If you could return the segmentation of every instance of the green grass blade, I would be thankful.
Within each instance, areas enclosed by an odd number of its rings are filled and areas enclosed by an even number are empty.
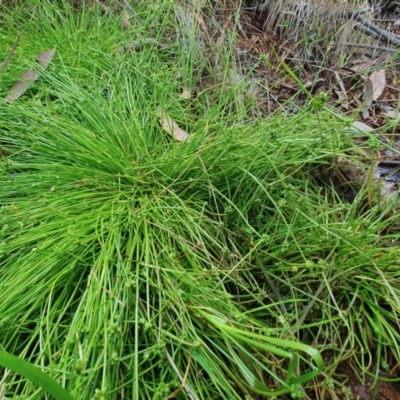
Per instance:
[[[11,370],[21,375],[51,394],[57,400],[73,400],[73,397],[54,380],[34,365],[20,358],[1,350],[0,355],[0,366]]]

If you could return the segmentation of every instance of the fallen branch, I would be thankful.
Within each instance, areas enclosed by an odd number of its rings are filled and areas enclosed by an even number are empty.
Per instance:
[[[347,18],[356,20],[362,24],[362,29],[366,34],[377,38],[380,40],[386,41],[389,44],[393,44],[400,47],[400,40],[396,38],[388,32],[380,28],[376,25],[370,22],[363,18],[359,12],[353,11],[347,11],[346,14]]]

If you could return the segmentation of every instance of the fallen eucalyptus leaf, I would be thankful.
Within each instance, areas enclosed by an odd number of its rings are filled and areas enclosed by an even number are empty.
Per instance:
[[[28,69],[21,75],[19,79],[16,83],[11,89],[9,94],[4,98],[8,101],[15,101],[23,95],[27,90],[39,77],[39,73],[35,71]],[[40,53],[37,58],[37,62],[41,68],[46,69],[54,56],[56,50],[52,49],[47,51]]]
[[[188,133],[179,127],[172,119],[162,108],[163,107],[159,107],[157,111],[157,116],[158,114],[159,121],[163,129],[170,135],[180,142],[185,140],[189,137]]]
[[[365,101],[365,105],[368,107],[372,104],[373,98],[373,86],[372,81],[368,78],[366,82],[365,83],[363,90],[363,95],[362,99]]]
[[[39,78],[39,74],[35,71],[31,70],[26,70],[20,77],[16,84],[12,87],[10,93],[4,98],[8,101],[15,101],[22,96],[33,83]]]
[[[368,125],[364,123],[359,121],[356,121],[345,131],[349,134],[365,134],[373,131],[374,129]]]
[[[373,130],[373,128],[368,125],[364,123],[359,121],[355,121],[352,125],[353,128],[364,131],[368,132]]]
[[[364,86],[362,99],[364,101],[361,108],[362,114],[364,119],[369,119],[369,114],[368,110],[371,106],[374,100],[375,100],[382,94],[385,84],[385,73],[383,69],[379,71],[374,71],[367,79]],[[383,71],[383,89],[382,86],[382,71]]]
[[[56,50],[54,47],[53,49],[40,53],[37,59],[38,64],[44,69],[47,69],[48,66],[52,60],[55,54]]]
[[[370,75],[369,79],[372,83],[373,90],[373,94],[372,98],[373,100],[377,100],[382,94],[385,88],[386,81],[385,80],[385,71],[386,70],[382,69],[381,70],[375,71]]]

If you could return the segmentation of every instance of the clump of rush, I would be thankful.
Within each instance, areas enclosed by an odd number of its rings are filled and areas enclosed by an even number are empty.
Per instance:
[[[308,107],[294,116],[276,115],[267,120],[248,116],[251,105],[239,101],[240,88],[223,81],[219,90],[188,100],[180,97],[182,82],[177,79],[177,70],[193,89],[207,65],[195,66],[198,51],[193,43],[149,45],[136,52],[120,54],[117,49],[134,34],[122,31],[112,15],[102,13],[100,8],[82,9],[76,14],[39,6],[30,20],[28,10],[15,9],[4,16],[9,28],[0,27],[6,42],[11,46],[18,32],[9,23],[18,16],[27,23],[21,44],[0,81],[1,97],[38,52],[56,46],[57,53],[50,67],[19,101],[0,104],[1,187],[0,200],[0,348],[37,364],[78,399],[160,399],[171,398],[212,399],[242,399],[248,396],[303,396],[306,389],[324,380],[324,366],[320,352],[329,349],[337,359],[353,354],[365,364],[378,353],[368,345],[372,339],[387,358],[395,356],[398,342],[392,310],[398,310],[397,248],[387,244],[395,238],[378,234],[394,220],[383,221],[377,209],[362,213],[357,202],[351,206],[323,190],[315,178],[322,165],[344,153],[350,143],[343,131],[348,122],[322,107]],[[173,25],[174,5],[163,3],[162,7],[143,9],[140,16],[152,26],[152,38],[161,42]],[[0,384],[7,396],[35,399],[44,397],[36,386],[14,374],[0,373]],[[160,105],[189,135],[188,141],[175,142],[161,127],[156,112]],[[149,35],[146,27],[137,26],[135,34]]]

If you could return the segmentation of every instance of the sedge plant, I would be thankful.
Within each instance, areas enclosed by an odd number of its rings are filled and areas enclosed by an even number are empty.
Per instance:
[[[398,252],[379,237],[385,222],[377,211],[360,214],[357,202],[351,207],[320,188],[315,178],[320,167],[343,153],[351,144],[344,128],[349,122],[316,103],[292,117],[277,114],[269,120],[245,120],[246,111],[237,100],[234,85],[223,96],[188,100],[180,97],[181,83],[175,76],[183,68],[188,77],[194,64],[188,53],[168,39],[174,19],[172,6],[160,1],[160,7],[138,9],[141,20],[152,27],[153,42],[145,41],[146,26],[123,33],[114,15],[103,15],[100,8],[82,9],[76,13],[38,5],[30,22],[25,10],[13,10],[5,18],[24,18],[26,33],[1,79],[1,94],[18,75],[20,63],[36,68],[28,59],[40,48],[55,47],[58,51],[50,67],[19,101],[1,103],[0,286],[0,348],[35,364],[62,385],[76,399],[154,398],[241,399],[247,396],[304,398],[307,389],[326,371],[321,353],[329,348],[340,357],[358,353],[360,362],[369,363],[365,351],[372,337],[379,341],[382,357],[397,356],[398,335],[394,327],[398,305],[396,267]],[[39,399],[47,395],[30,380],[3,371],[0,380],[10,398]],[[162,129],[157,111],[160,106],[190,135],[186,141],[177,142]],[[135,34],[148,44],[137,51],[122,53],[118,49]],[[6,32],[10,47],[16,40],[10,29]]]

